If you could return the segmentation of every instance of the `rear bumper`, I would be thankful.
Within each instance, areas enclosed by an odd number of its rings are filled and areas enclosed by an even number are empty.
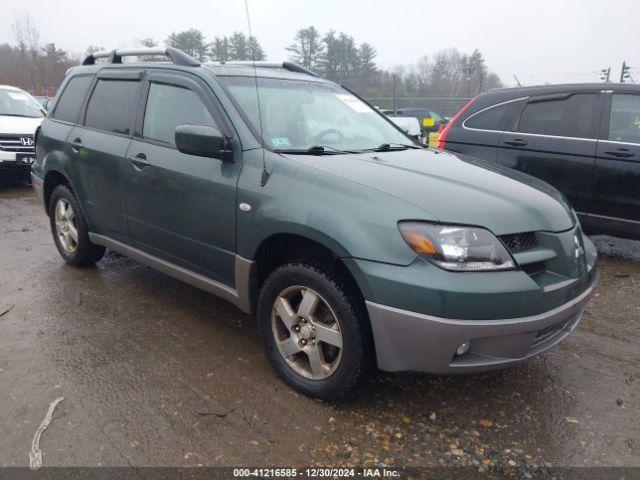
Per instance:
[[[500,368],[517,363],[541,353],[560,342],[570,334],[579,322],[586,304],[593,294],[598,276],[594,275],[590,284],[582,293],[567,303],[544,313],[532,316],[497,320],[461,320],[436,317],[366,301],[372,327],[379,369],[387,371],[418,371],[439,374],[462,373]],[[470,341],[470,351],[460,356],[455,355],[457,348],[466,341]]]

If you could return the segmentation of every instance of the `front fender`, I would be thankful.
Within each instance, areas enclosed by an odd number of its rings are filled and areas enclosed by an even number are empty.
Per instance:
[[[406,218],[430,219],[427,213],[414,205],[361,184],[302,165],[282,156],[268,153],[271,175],[266,185],[262,188],[259,183],[262,168],[258,149],[253,154],[245,152],[243,169],[238,186],[238,203],[248,203],[251,207],[251,211],[239,211],[237,218],[237,253],[245,258],[253,259],[260,244],[272,235],[286,233],[302,236],[322,244],[342,258],[356,258],[400,265],[410,265],[417,255],[406,245],[397,228],[397,221]]]

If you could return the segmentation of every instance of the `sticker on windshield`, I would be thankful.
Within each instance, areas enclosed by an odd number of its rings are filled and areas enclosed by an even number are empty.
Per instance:
[[[271,138],[271,140],[272,145],[277,148],[286,147],[292,146],[290,140],[286,137],[275,137]]]
[[[363,102],[353,95],[337,94],[335,95],[343,102],[350,107],[355,111],[359,113],[368,113],[370,110],[368,106]]]

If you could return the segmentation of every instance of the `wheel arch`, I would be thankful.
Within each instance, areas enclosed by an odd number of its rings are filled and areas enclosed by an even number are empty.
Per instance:
[[[261,288],[270,273],[283,264],[294,261],[306,261],[312,263],[317,263],[327,267],[341,275],[351,292],[358,296],[357,301],[364,306],[364,292],[356,278],[360,276],[357,272],[352,272],[350,266],[343,259],[349,256],[347,251],[335,241],[325,243],[321,239],[298,233],[286,232],[280,232],[268,236],[258,243],[252,256],[253,264],[250,286],[250,291],[252,311],[257,304],[257,299]]]
[[[49,208],[51,196],[56,187],[60,185],[67,185],[73,192],[74,190],[68,177],[56,169],[52,169],[47,171],[43,179],[43,199],[45,211],[49,216]]]

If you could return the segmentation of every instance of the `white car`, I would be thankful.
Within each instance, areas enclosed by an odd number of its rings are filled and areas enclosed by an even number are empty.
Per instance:
[[[19,178],[29,178],[30,168],[35,158],[35,146],[34,135],[37,128],[42,121],[46,113],[41,104],[25,91],[15,87],[0,85],[0,180],[13,175]]]
[[[420,125],[418,121],[415,117],[403,117],[392,116],[387,117],[406,133],[418,141],[423,142],[421,137],[422,131]]]

